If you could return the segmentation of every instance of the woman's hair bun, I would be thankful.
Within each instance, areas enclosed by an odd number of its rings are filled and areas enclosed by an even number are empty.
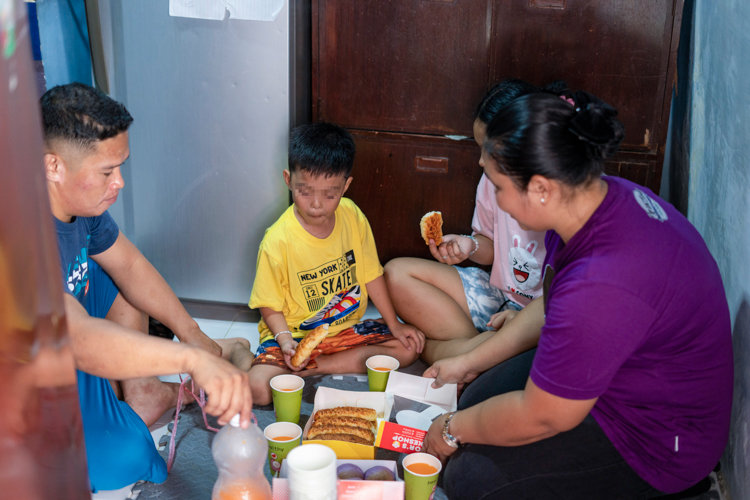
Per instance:
[[[563,96],[567,97],[573,95],[566,81],[564,80],[555,80],[541,88],[542,92],[553,94],[559,96]]]
[[[577,113],[571,118],[569,130],[581,140],[589,145],[588,150],[595,159],[606,160],[615,153],[624,137],[624,127],[620,121],[616,119],[618,113],[616,109],[586,91],[576,91],[573,95]]]

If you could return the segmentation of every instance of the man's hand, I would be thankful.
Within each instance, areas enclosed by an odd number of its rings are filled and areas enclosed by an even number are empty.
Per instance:
[[[298,344],[291,335],[285,334],[284,337],[280,336],[279,344],[287,367],[294,372],[302,371],[310,361],[309,357],[302,362],[298,367],[293,366],[291,362],[291,358],[296,352],[296,348]]]
[[[498,330],[505,325],[518,314],[518,311],[512,309],[509,309],[493,314],[487,324],[488,330]]]
[[[388,327],[392,335],[397,339],[409,350],[416,349],[416,352],[421,353],[424,347],[425,337],[423,332],[411,325],[405,324],[398,322],[399,323],[392,328]]]
[[[175,332],[180,341],[197,348],[205,351],[218,357],[222,357],[222,349],[215,341],[209,338],[197,325],[186,334],[179,335]]]
[[[461,387],[477,378],[480,372],[474,370],[465,355],[460,355],[453,357],[444,359],[439,361],[434,364],[424,372],[423,377],[436,379],[431,386],[434,388],[439,388],[448,383],[453,383],[457,384]]]
[[[432,423],[423,441],[421,451],[432,455],[439,459],[444,465],[450,457],[457,449],[448,445],[443,438],[442,432],[448,412],[435,419]]]
[[[450,265],[454,265],[464,261],[468,258],[470,253],[474,250],[475,245],[472,239],[468,237],[459,235],[450,234],[443,236],[443,241],[439,247],[436,246],[434,240],[431,239],[429,244],[430,252],[437,261]]]
[[[235,414],[240,413],[242,428],[247,428],[250,422],[252,406],[252,397],[247,373],[240,370],[224,360],[200,350],[195,350],[192,362],[187,371],[198,386],[202,388],[209,397],[205,409],[207,413],[219,417],[218,424],[225,425]]]

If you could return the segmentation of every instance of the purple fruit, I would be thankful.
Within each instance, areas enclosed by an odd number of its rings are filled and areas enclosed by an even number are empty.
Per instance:
[[[338,478],[344,480],[360,480],[364,478],[364,474],[362,470],[357,466],[353,464],[343,464],[337,467],[337,472]]]
[[[386,467],[382,466],[376,466],[371,468],[366,471],[364,476],[365,480],[378,481],[393,481],[394,478],[392,470]]]

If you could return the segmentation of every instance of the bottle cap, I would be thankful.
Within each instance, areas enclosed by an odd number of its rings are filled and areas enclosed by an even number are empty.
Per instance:
[[[240,427],[241,422],[240,419],[240,414],[238,413],[229,421],[230,425],[236,428]]]

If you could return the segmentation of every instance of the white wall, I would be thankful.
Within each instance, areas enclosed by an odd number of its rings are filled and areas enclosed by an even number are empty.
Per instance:
[[[750,0],[697,0],[695,9],[690,168],[689,218],[704,237],[721,270],[732,318],[735,355],[735,390],[730,438],[722,463],[733,500],[750,500],[750,145],[750,9]]]

